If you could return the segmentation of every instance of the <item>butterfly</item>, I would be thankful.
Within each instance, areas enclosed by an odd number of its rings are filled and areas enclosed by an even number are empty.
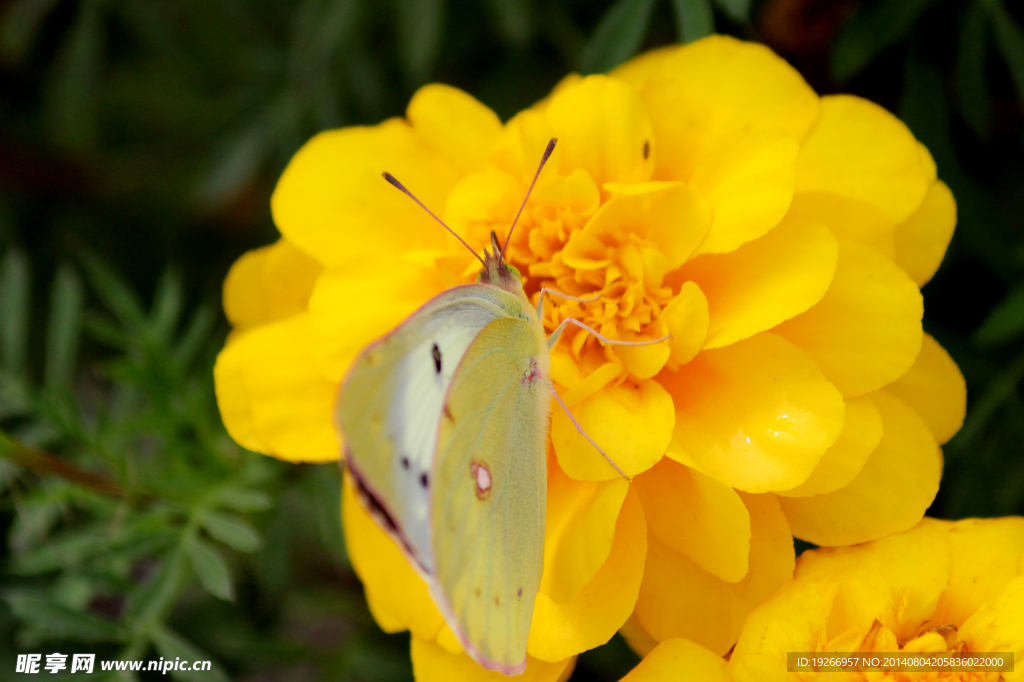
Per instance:
[[[340,389],[335,418],[345,437],[346,465],[363,506],[394,540],[426,583],[443,617],[468,654],[482,666],[511,676],[525,671],[529,630],[543,566],[546,495],[546,443],[551,397],[562,403],[549,379],[549,350],[571,322],[607,343],[637,345],[644,342],[611,341],[576,319],[565,319],[549,338],[542,325],[544,294],[584,301],[598,298],[577,298],[542,288],[536,310],[526,296],[519,271],[505,260],[505,252],[518,218],[557,140],[551,139],[503,246],[492,231],[490,252],[481,257],[388,172],[384,178],[415,201],[465,245],[484,266],[476,283],[456,286],[431,299],[386,336],[366,348],[355,361]],[[625,477],[622,471],[572,419],[580,433]]]

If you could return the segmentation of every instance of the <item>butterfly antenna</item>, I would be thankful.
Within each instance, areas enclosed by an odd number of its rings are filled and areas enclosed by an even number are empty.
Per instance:
[[[412,199],[416,203],[463,244],[480,262],[486,266],[484,259],[460,236],[448,226],[391,174],[387,172],[383,172],[382,177],[389,183]]]
[[[510,241],[513,231],[537,180],[541,171],[551,155],[557,143],[557,138],[551,138],[548,143],[533,179],[511,226],[508,235],[500,253],[500,257],[503,261],[505,251]]]

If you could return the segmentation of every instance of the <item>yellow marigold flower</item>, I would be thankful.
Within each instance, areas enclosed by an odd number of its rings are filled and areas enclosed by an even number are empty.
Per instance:
[[[787,652],[1014,652],[1018,665],[1024,656],[1024,517],[947,522],[926,518],[911,530],[859,546],[807,551],[798,560],[795,580],[781,588],[748,616],[729,661],[687,639],[670,639],[658,644],[622,682],[660,682],[680,679],[681,673],[694,682],[777,682],[816,679],[840,679],[849,682],[884,680],[899,682],[914,680],[1011,681],[1024,679],[1024,672],[990,673],[787,673]]]
[[[914,526],[934,498],[941,471],[940,444],[960,428],[965,384],[949,356],[922,330],[920,289],[939,265],[955,224],[955,204],[927,152],[900,121],[872,103],[847,95],[819,98],[790,66],[763,46],[715,37],[645,54],[606,76],[568,77],[543,101],[502,125],[495,114],[462,91],[432,84],[416,92],[403,119],[322,133],[301,148],[282,175],[271,202],[281,241],[240,258],[224,285],[225,310],[236,329],[215,366],[218,400],[227,429],[244,447],[292,461],[330,461],[341,451],[331,414],[339,383],[358,352],[445,288],[474,279],[479,266],[458,243],[379,178],[388,169],[475,247],[484,246],[491,229],[507,230],[548,139],[559,138],[507,250],[534,300],[541,285],[579,296],[602,294],[593,303],[549,299],[544,322],[549,330],[570,315],[615,339],[672,339],[651,346],[607,348],[588,335],[567,331],[551,356],[551,379],[582,425],[634,480],[627,485],[555,407],[552,423],[544,573],[530,634],[527,676],[552,681],[568,675],[574,655],[605,642],[620,628],[641,652],[674,638],[689,638],[721,656],[735,643],[745,615],[793,575],[792,535],[829,546],[872,540]],[[429,680],[440,667],[472,669],[415,572],[349,493],[342,513],[351,557],[377,621],[386,631],[412,630],[415,674]]]
[[[883,679],[1004,680],[1024,679],[1019,663],[1024,658],[1024,517],[994,519],[968,519],[957,523],[925,519],[910,531],[855,547],[814,550],[801,555],[794,582],[782,588],[749,616],[728,664],[734,682],[806,679],[812,675],[786,672],[786,651],[871,652],[1015,652],[1016,673],[894,674]],[[880,672],[844,675],[846,681],[882,679]]]

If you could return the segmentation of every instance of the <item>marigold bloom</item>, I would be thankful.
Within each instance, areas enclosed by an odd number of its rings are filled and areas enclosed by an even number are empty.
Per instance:
[[[318,134],[297,153],[280,180],[271,203],[281,241],[241,257],[225,281],[224,306],[236,330],[216,364],[218,402],[228,430],[244,447],[293,461],[333,461],[341,448],[331,415],[339,383],[356,354],[433,296],[478,274],[476,261],[425,214],[379,178],[389,170],[474,246],[483,247],[491,230],[507,230],[548,139],[560,139],[519,222],[507,254],[534,300],[542,285],[576,296],[602,295],[594,302],[547,300],[544,323],[550,331],[571,315],[615,339],[672,338],[657,345],[608,348],[585,333],[568,330],[551,355],[552,380],[585,429],[634,480],[627,485],[555,407],[552,425],[544,573],[530,635],[527,677],[554,680],[567,675],[574,655],[605,642],[620,628],[638,651],[683,636],[721,656],[735,643],[743,618],[793,573],[793,535],[827,546],[867,541],[909,528],[919,521],[937,491],[942,464],[939,446],[959,428],[964,408],[964,381],[946,352],[922,330],[920,289],[940,264],[955,223],[955,204],[927,152],[900,121],[872,103],[847,95],[819,98],[790,66],[761,45],[715,37],[644,54],[607,76],[568,77],[543,101],[502,125],[494,113],[466,94],[446,86],[428,85],[415,94],[403,119]],[[378,623],[387,631],[411,630],[417,678],[469,662],[401,553],[347,493],[342,512],[350,555]]]
[[[805,552],[798,561],[795,580],[781,588],[749,615],[728,661],[690,640],[673,639],[660,643],[622,682],[659,682],[678,679],[683,671],[692,682],[781,682],[785,680],[834,679],[848,682],[932,680],[975,682],[1024,679],[1019,663],[1024,655],[1024,517],[947,522],[926,518],[911,530],[859,546]],[[1010,673],[787,673],[787,652],[887,653],[902,652],[1015,652],[1017,671]]]
[[[786,585],[750,615],[730,660],[733,681],[800,679],[800,674],[786,674],[786,651],[888,652],[1016,652],[1016,673],[961,673],[929,674],[928,679],[955,680],[1024,680],[1020,664],[1024,656],[1024,517],[949,522],[926,519],[909,531],[857,547],[813,550],[801,556],[793,583]],[[849,680],[882,679],[877,672],[845,676]],[[924,679],[923,674],[894,674],[886,680]]]

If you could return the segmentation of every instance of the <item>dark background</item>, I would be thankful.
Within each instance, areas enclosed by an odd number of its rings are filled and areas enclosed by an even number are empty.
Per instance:
[[[344,550],[338,518],[338,468],[288,465],[242,451],[227,438],[216,411],[210,369],[228,328],[219,304],[221,283],[231,263],[246,250],[275,240],[268,197],[289,156],[316,131],[399,116],[416,87],[428,81],[448,82],[475,95],[505,118],[542,97],[567,71],[601,72],[650,47],[694,39],[714,30],[764,42],[791,61],[819,93],[854,92],[900,115],[932,152],[959,205],[959,225],[943,266],[925,290],[925,327],[953,354],[969,383],[969,412],[964,428],[945,449],[947,469],[930,515],[946,518],[1024,514],[1024,155],[1024,10],[1011,0],[687,0],[559,0],[0,0],[0,485],[0,670],[13,672],[15,652],[96,652],[99,658],[210,658],[217,670],[180,679],[285,682],[410,679],[407,635],[383,636],[370,618]],[[573,680],[617,680],[636,660],[619,639],[581,657]]]

